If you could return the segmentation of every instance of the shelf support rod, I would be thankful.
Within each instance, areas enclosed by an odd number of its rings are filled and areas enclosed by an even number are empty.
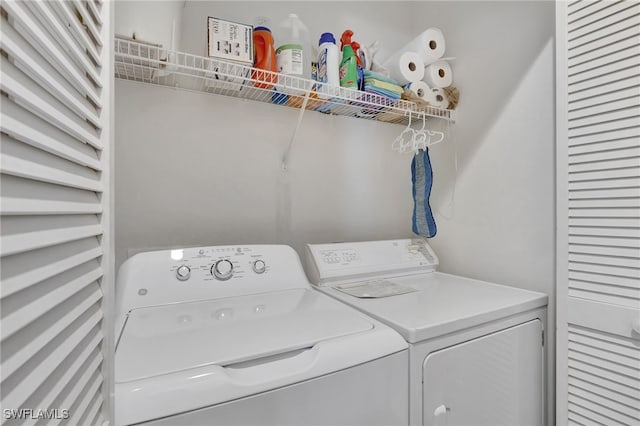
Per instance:
[[[297,136],[299,129],[301,125],[304,114],[311,92],[311,88],[306,91],[305,96],[302,103],[295,128],[292,136],[288,146],[284,154],[281,167],[283,172],[287,172],[291,152]]]

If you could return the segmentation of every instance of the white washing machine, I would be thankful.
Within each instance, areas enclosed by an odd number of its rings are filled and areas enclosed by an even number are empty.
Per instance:
[[[409,342],[410,425],[539,426],[545,424],[545,370],[546,360],[544,347],[547,295],[436,272],[437,256],[423,239],[307,245],[307,273],[321,291],[391,326]]]
[[[406,425],[408,421],[408,344],[391,328],[311,288],[295,251],[287,246],[263,245],[190,248],[140,253],[127,260],[120,269],[117,281],[117,345],[115,355],[115,400],[116,424],[191,425]]]

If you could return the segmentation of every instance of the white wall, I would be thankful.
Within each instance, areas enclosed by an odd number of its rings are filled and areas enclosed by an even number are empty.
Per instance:
[[[553,2],[500,1],[494,2],[475,1],[457,2],[419,2],[414,22],[415,30],[437,25],[443,30],[447,43],[446,56],[453,56],[454,82],[461,92],[458,120],[452,130],[453,140],[433,147],[431,159],[434,169],[434,186],[431,202],[437,210],[438,235],[431,242],[441,261],[440,270],[452,273],[543,292],[549,295],[549,329],[547,333],[550,389],[550,422],[553,423],[555,339],[555,140],[554,38],[555,19]],[[454,151],[457,151],[459,171],[456,179],[454,171]],[[453,204],[449,205],[454,187],[455,193]]]
[[[298,116],[296,110],[127,82],[116,81],[116,253],[118,265],[131,249],[185,245],[263,242],[285,242],[299,249],[304,242],[377,239],[410,236],[411,224],[410,157],[391,152],[390,144],[402,127],[310,112],[306,114],[288,175],[280,172],[280,162]],[[553,50],[554,18],[553,2],[498,1],[440,2],[294,2],[187,2],[181,49],[203,55],[205,47],[205,15],[252,23],[255,16],[268,15],[276,22],[292,10],[298,13],[314,35],[327,30],[338,34],[345,28],[351,28],[362,43],[383,40],[382,58],[430,25],[442,28],[447,40],[447,56],[454,56],[454,83],[462,91],[457,123],[452,128],[452,139],[434,147],[431,152],[435,176],[432,200],[439,231],[432,243],[440,258],[443,271],[549,293],[549,354],[553,354],[555,321],[554,250],[554,89]],[[454,174],[454,150],[458,153],[459,172]],[[553,355],[549,377],[553,384]],[[453,204],[448,203],[455,186]]]

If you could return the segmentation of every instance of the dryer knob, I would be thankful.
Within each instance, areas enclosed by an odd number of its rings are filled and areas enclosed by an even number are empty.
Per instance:
[[[252,268],[253,270],[256,274],[260,274],[264,273],[266,269],[266,265],[264,261],[262,260],[256,260],[253,264]]]
[[[185,281],[189,279],[190,277],[191,270],[190,269],[187,265],[182,265],[178,267],[176,271],[176,275],[177,279],[181,281]]]
[[[212,266],[211,270],[212,274],[219,280],[224,281],[230,279],[233,275],[233,266],[232,262],[226,259],[222,259],[224,260],[219,260]]]

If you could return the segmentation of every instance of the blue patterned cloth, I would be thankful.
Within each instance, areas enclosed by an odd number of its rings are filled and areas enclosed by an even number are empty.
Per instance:
[[[412,230],[417,235],[429,238],[434,237],[437,232],[437,228],[429,202],[430,195],[433,181],[433,175],[430,161],[428,153],[428,148],[424,150],[419,150],[417,154],[413,156],[411,168],[413,188],[412,190],[414,202],[413,216],[412,219],[413,225]]]

